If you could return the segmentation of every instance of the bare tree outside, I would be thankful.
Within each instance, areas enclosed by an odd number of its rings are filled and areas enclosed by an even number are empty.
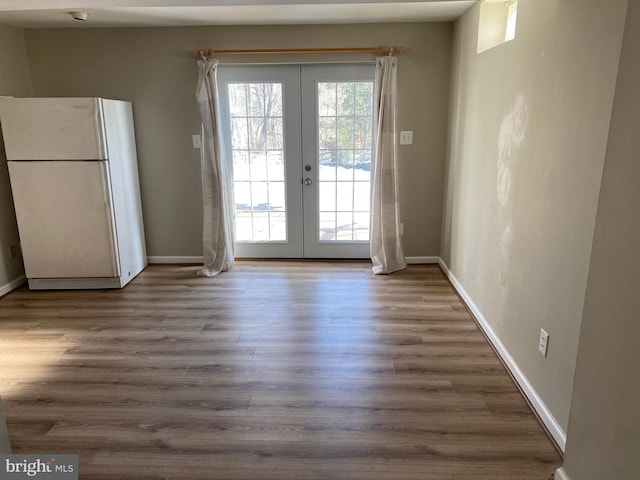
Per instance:
[[[231,131],[232,157],[236,214],[236,241],[279,241],[286,240],[286,225],[284,168],[282,106],[282,85],[278,83],[234,83],[228,85]]]

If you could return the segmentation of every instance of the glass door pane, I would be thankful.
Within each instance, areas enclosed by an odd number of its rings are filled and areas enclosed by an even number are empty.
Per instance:
[[[227,88],[231,134],[230,152],[232,157],[233,186],[235,200],[236,242],[287,241],[286,208],[282,104],[282,83],[228,83]]]
[[[373,81],[352,81],[350,82],[318,82],[317,89],[318,115],[317,119],[318,139],[317,151],[319,167],[319,210],[318,241],[324,242],[339,241],[369,241],[369,231],[372,140],[372,109]]]

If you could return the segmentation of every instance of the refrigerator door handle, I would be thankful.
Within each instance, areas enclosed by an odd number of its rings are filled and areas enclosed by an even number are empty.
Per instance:
[[[109,158],[108,146],[106,136],[106,130],[104,120],[103,108],[102,99],[99,98],[95,99],[94,115],[95,125],[96,143],[99,147],[101,157],[107,159]]]
[[[114,213],[110,200],[110,196],[111,188],[107,162],[105,161],[100,161],[102,167],[100,173],[102,189],[102,199],[104,206],[105,215],[107,216],[107,223],[109,230],[109,241],[111,246],[113,271],[115,272],[115,276],[120,276],[120,263],[119,254],[117,246],[117,232]]]

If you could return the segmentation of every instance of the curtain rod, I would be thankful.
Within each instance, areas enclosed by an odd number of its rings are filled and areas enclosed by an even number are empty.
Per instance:
[[[364,47],[342,48],[301,48],[279,49],[227,50],[204,49],[191,51],[192,55],[197,56],[201,56],[212,57],[216,55],[224,55],[269,54],[287,54],[310,53],[376,53],[380,55],[386,55],[406,52],[410,50],[408,47],[398,46],[380,46],[376,47]]]

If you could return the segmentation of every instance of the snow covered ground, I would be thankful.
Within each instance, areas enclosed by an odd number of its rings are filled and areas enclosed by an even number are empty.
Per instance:
[[[284,170],[280,159],[270,158],[268,162],[251,162],[251,170],[248,161],[234,162],[234,191],[236,211],[236,241],[286,241],[287,220],[285,209],[285,181]],[[370,172],[362,169],[337,166],[320,165],[318,187],[319,197],[319,236],[322,241],[343,240],[367,240],[369,236],[370,184]]]

